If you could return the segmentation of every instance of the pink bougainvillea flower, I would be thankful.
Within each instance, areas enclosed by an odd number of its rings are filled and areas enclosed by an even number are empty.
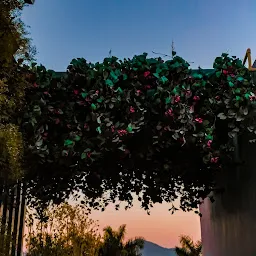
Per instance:
[[[84,125],[84,129],[88,128],[88,124],[85,123]]]
[[[98,95],[99,94],[99,90],[95,90],[97,91],[94,93]]]
[[[88,152],[87,155],[88,158],[92,157],[91,156],[91,152]]]
[[[120,129],[122,130],[118,130],[118,134],[121,136],[126,135],[128,132],[126,130]]]
[[[76,96],[79,92],[78,90],[77,90],[75,90],[73,91]]]
[[[173,116],[174,114],[173,115],[173,111],[171,108],[169,109],[165,112],[166,117],[167,116]]]
[[[194,105],[190,106],[190,111],[189,109],[190,113],[194,113],[194,106],[192,106]]]
[[[203,119],[201,118],[197,118],[194,120],[198,123],[202,123],[203,121]]]
[[[215,98],[216,100],[220,100],[220,96],[217,95]]]
[[[85,100],[87,102],[91,102],[91,100],[88,96]]]
[[[212,142],[212,140],[209,140],[207,143],[207,147],[209,147],[210,149]]]
[[[222,73],[226,75],[229,73],[227,70],[223,70]]]
[[[44,94],[47,95],[50,93],[46,91],[45,90]]]
[[[180,100],[180,96],[175,96],[174,99],[175,104],[176,103],[180,102],[181,98]]]
[[[190,97],[192,93],[191,90],[186,90],[185,95],[187,96],[185,97]]]
[[[138,96],[141,94],[141,90],[137,90],[136,93],[137,97]]]
[[[58,117],[55,121],[55,124],[59,124],[60,123],[60,119]]]
[[[113,126],[111,126],[111,131],[114,132],[115,131],[115,127]]]
[[[135,108],[131,106],[130,105],[130,110],[129,108],[130,113],[134,113],[135,112]]]
[[[211,159],[211,163],[218,163],[219,159],[219,157],[212,157]]]
[[[144,71],[144,77],[148,77],[150,75],[150,71],[146,71],[145,73]]]
[[[256,96],[254,95],[249,97],[250,101],[255,101],[256,100]]]
[[[145,89],[150,89],[152,87],[149,85],[145,85]]]
[[[34,82],[33,87],[37,88],[39,86],[37,85],[39,84],[35,83]]]
[[[230,74],[230,75],[232,78],[236,76],[234,74]]]
[[[200,99],[200,97],[198,96],[194,96],[193,99],[195,101],[199,101]]]

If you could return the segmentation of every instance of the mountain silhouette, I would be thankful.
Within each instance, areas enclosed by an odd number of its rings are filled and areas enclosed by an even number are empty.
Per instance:
[[[142,251],[142,255],[145,256],[177,256],[175,252],[175,249],[171,248],[165,248],[158,245],[154,243],[147,241],[145,241],[144,244],[144,249]]]

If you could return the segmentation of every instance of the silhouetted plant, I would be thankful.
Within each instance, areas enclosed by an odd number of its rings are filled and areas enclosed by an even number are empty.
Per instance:
[[[193,241],[189,236],[182,235],[180,238],[180,241],[181,247],[175,247],[175,251],[178,256],[201,256],[202,254],[202,245],[201,241],[197,241],[195,244]]]

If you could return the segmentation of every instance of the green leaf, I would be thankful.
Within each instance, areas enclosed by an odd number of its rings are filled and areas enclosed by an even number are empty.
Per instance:
[[[168,97],[166,98],[165,99],[165,104],[167,104],[171,103],[171,99],[172,98]]]
[[[243,96],[247,99],[251,98],[250,97],[250,93],[247,93]]]
[[[73,141],[68,139],[69,140],[65,140],[64,145],[64,146],[68,146],[73,145]]]
[[[119,87],[118,86],[117,90],[121,95],[123,92],[123,90]]]
[[[128,79],[128,78],[127,74],[123,74],[123,79],[124,81]]]
[[[81,139],[81,137],[77,135],[76,135],[74,139],[76,141],[80,141]]]
[[[229,87],[234,87],[234,83],[230,81],[229,83]]]
[[[213,140],[213,136],[211,135],[207,135],[206,138],[206,140]]]
[[[154,76],[159,79],[160,77],[158,73],[153,73]]]
[[[107,86],[112,87],[114,86],[113,82],[109,79],[108,78],[105,82]]]
[[[129,124],[126,130],[130,133],[134,130],[133,129],[131,125]]]
[[[81,155],[81,159],[86,159],[87,158],[87,154],[83,152]]]
[[[88,94],[89,93],[83,92],[81,94],[82,98],[86,98]]]
[[[241,97],[240,96],[236,96],[235,100],[236,98],[236,101],[240,101],[241,99]]]
[[[96,130],[100,135],[102,132],[100,127],[97,127]]]
[[[181,65],[181,63],[180,63],[177,61],[170,66],[173,68],[179,68]]]
[[[119,80],[117,75],[112,71],[111,70],[110,75],[114,83],[118,82],[118,80]]]
[[[160,80],[164,85],[167,81],[168,83],[168,79],[164,76],[163,75],[160,79]]]
[[[97,108],[95,104],[92,103],[91,105],[91,109],[94,110]]]
[[[221,71],[217,71],[219,72],[216,72],[216,77],[218,77],[218,79],[221,75]]]
[[[225,58],[226,57],[229,55],[226,53],[222,53],[222,55],[221,56]]]
[[[196,73],[192,74],[192,77],[195,79],[200,79],[204,76],[201,75],[203,74]]]
[[[204,87],[206,85],[206,81],[202,80],[201,82],[201,86]]]
[[[159,74],[163,71],[162,70],[161,68],[157,68],[156,71],[157,74]]]
[[[242,77],[238,77],[237,80],[238,81],[242,82],[243,80],[244,82],[244,78]]]
[[[149,89],[151,90],[147,90],[147,96],[151,97],[154,96],[155,93],[155,89]]]

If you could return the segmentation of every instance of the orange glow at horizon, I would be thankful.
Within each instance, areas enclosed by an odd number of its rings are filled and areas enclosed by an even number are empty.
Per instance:
[[[91,218],[99,221],[99,229],[101,230],[108,225],[115,229],[117,229],[121,224],[126,224],[127,232],[126,238],[133,238],[137,236],[141,236],[145,238],[145,240],[152,242],[164,247],[171,248],[179,245],[179,235],[189,235],[195,241],[201,239],[200,222],[200,217],[192,212],[184,212],[180,210],[176,212],[172,215],[168,210],[171,206],[165,203],[161,204],[157,204],[151,209],[151,213],[149,216],[144,210],[140,208],[140,203],[135,200],[134,205],[131,209],[125,210],[122,206],[118,212],[113,206],[109,206],[104,212],[98,211],[92,211]]]
[[[134,206],[130,209],[126,210],[121,205],[120,210],[116,211],[113,205],[109,205],[104,212],[93,210],[89,218],[94,220],[98,220],[99,228],[99,232],[102,233],[104,227],[109,226],[116,230],[121,224],[126,224],[126,239],[133,238],[140,236],[146,240],[167,248],[173,248],[179,244],[179,235],[188,235],[195,241],[201,239],[200,222],[200,217],[191,212],[176,211],[173,215],[167,210],[171,207],[167,203],[159,204],[155,204],[153,208],[150,211],[150,215],[147,214],[146,211],[140,208],[140,203],[138,200],[134,200]],[[25,234],[27,234],[28,230],[25,226]],[[24,251],[26,248],[26,243],[24,240]],[[73,205],[77,203],[69,201]]]

